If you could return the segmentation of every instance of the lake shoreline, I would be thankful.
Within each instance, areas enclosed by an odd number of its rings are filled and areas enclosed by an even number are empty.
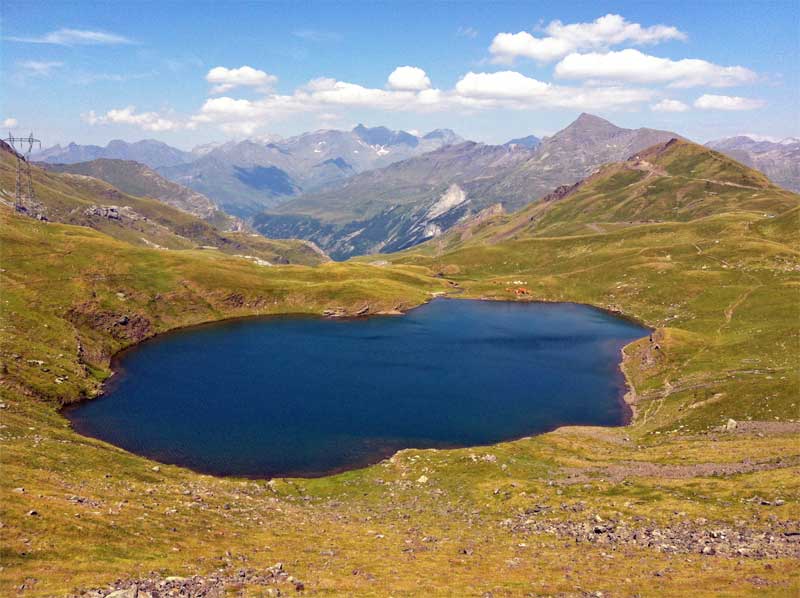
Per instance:
[[[378,456],[359,463],[313,473],[279,475],[222,473],[207,469],[182,465],[179,460],[171,462],[158,461],[158,457],[149,457],[133,450],[127,452],[164,464],[172,464],[203,475],[230,478],[255,479],[291,478],[306,479],[332,476],[369,467],[386,460],[403,450],[443,450],[486,447],[549,433],[564,427],[577,426],[624,427],[630,425],[635,418],[635,390],[625,368],[626,354],[625,349],[645,336],[629,341],[620,348],[620,361],[614,365],[623,383],[623,389],[617,396],[621,410],[621,423],[614,425],[570,423],[559,423],[534,432],[515,435],[495,442],[483,443],[448,443],[430,445],[420,444],[383,452]],[[126,373],[122,361],[129,352],[148,342],[171,334],[240,321],[259,320],[265,321],[284,319],[319,320],[329,319],[342,320],[362,320],[384,315],[399,315],[376,313],[358,316],[329,318],[317,313],[255,314],[207,321],[169,329],[132,344],[116,352],[110,359],[111,374],[102,386],[102,392],[96,396],[65,405],[59,411],[61,416],[68,420],[72,429],[83,436],[109,442],[98,436],[80,429],[68,414],[89,401],[101,399],[125,379]],[[532,303],[574,305],[602,312],[617,319],[625,320],[649,330],[635,319],[611,310],[589,304],[566,301],[533,300],[511,301],[481,297],[480,298],[459,297],[441,297],[448,299],[465,299],[473,301],[500,302],[511,304],[528,304]],[[403,311],[400,315],[405,315],[416,309],[430,304],[435,297]],[[110,441],[111,446],[122,448]]]

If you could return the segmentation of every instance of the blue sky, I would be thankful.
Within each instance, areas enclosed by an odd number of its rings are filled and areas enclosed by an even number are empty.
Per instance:
[[[800,136],[800,11],[796,0],[760,2],[469,2],[425,3],[401,2],[48,2],[3,3],[0,123],[18,133],[33,130],[48,145],[72,141],[103,144],[112,139],[156,138],[183,147],[218,140],[276,133],[284,136],[320,128],[348,128],[359,122],[422,131],[447,126],[472,139],[494,143],[529,134],[546,135],[557,131],[585,110],[624,126],[667,128],[701,141],[745,132],[773,137]]]

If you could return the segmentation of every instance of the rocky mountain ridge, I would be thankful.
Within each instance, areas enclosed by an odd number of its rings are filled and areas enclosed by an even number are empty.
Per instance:
[[[624,160],[637,151],[680,136],[671,132],[645,128],[625,129],[598,117],[584,113],[564,129],[531,148],[519,142],[497,146],[468,142],[450,146],[382,168],[363,173],[292,200],[254,218],[254,228],[272,238],[296,237],[313,240],[337,260],[367,253],[398,251],[437,236],[454,225],[496,203],[513,212],[560,186],[573,184],[590,174],[602,164]]]
[[[793,191],[800,191],[800,139],[791,137],[776,141],[772,141],[751,136],[741,135],[707,142],[706,146],[721,152],[749,166],[761,171],[777,184]]]
[[[64,147],[57,145],[31,156],[34,161],[56,164],[69,164],[89,161],[102,158],[108,159],[129,160],[141,163],[152,168],[167,167],[188,162],[193,159],[192,153],[181,150],[154,139],[147,139],[136,142],[128,142],[121,140],[112,140],[105,147],[94,145],[80,145],[73,142]]]
[[[226,231],[240,231],[246,228],[244,222],[221,211],[211,199],[195,191],[164,178],[151,168],[134,161],[101,158],[92,161],[69,164],[45,164],[45,169],[56,172],[90,176],[105,181],[125,193],[136,196],[151,197],[183,211],[194,215]]]
[[[370,127],[359,124],[351,130],[326,129],[305,133],[284,139],[276,135],[267,135],[236,141],[200,145],[187,152],[155,140],[145,140],[133,143],[117,140],[112,141],[106,146],[69,144],[65,147],[57,145],[34,155],[33,160],[50,164],[71,164],[107,159],[136,161],[158,171],[163,176],[207,196],[229,214],[245,218],[305,191],[309,191],[367,170],[378,168],[464,140],[450,129],[436,129],[424,135],[392,130],[382,126]]]
[[[127,193],[99,178],[85,174],[47,170],[32,164],[31,173],[36,196],[35,202],[26,199],[23,206],[28,215],[44,221],[87,227],[134,246],[158,249],[163,251],[187,249],[213,251],[230,254],[265,266],[289,263],[311,265],[329,261],[328,257],[310,242],[302,240],[285,240],[273,241],[255,233],[238,230],[223,230],[216,225],[215,220],[220,220],[224,223],[237,222],[224,214],[209,214],[210,220],[203,219],[183,209],[179,209],[164,200]],[[0,142],[0,203],[9,207],[13,206],[16,175],[16,155],[8,145]],[[122,182],[131,188],[137,180],[130,170],[123,170]],[[148,168],[132,162],[109,161],[113,167],[134,165],[137,171]],[[169,194],[171,182],[161,190]]]
[[[266,208],[271,208],[292,197],[350,177],[358,173],[381,167],[461,141],[459,136],[447,129],[435,130],[423,136],[418,136],[402,131],[394,131],[384,127],[367,127],[360,124],[349,131],[327,129],[306,133],[285,139],[249,139],[238,142],[230,142],[210,149],[204,148],[199,158],[189,163],[161,168],[160,172],[168,178],[205,194],[215,200],[226,212],[248,218]]]
[[[560,187],[543,198],[510,215],[496,207],[462,222],[431,243],[421,246],[420,250],[443,252],[474,245],[493,245],[507,241],[535,237],[559,237],[608,233],[632,226],[662,222],[684,222],[710,216],[738,211],[749,211],[769,218],[796,208],[800,205],[800,196],[777,186],[761,173],[709,148],[682,140],[672,139],[637,152],[626,160],[604,165],[588,177],[572,185]]]

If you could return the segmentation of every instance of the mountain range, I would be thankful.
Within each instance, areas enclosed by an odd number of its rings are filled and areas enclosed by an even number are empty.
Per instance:
[[[64,147],[57,145],[49,148],[32,156],[33,160],[53,164],[70,164],[94,160],[100,158],[136,161],[152,168],[167,167],[192,161],[194,157],[192,153],[175,148],[164,143],[153,139],[148,139],[135,142],[128,142],[121,140],[112,140],[105,147],[94,145],[82,145],[71,143]]]
[[[777,184],[791,190],[800,191],[800,138],[787,138],[777,142],[744,135],[732,137],[708,142],[706,146],[726,154],[748,166],[758,169],[766,175]]]
[[[367,127],[360,124],[351,130],[321,130],[283,139],[274,135],[219,144],[206,144],[185,152],[154,140],[146,140],[134,143],[114,140],[105,147],[72,143],[65,147],[55,146],[34,156],[34,160],[54,164],[71,164],[99,159],[134,160],[159,171],[163,176],[207,196],[230,215],[250,217],[293,196],[374,168],[378,168],[464,140],[449,129],[437,129],[422,136],[381,127]]]
[[[798,207],[798,195],[774,185],[765,175],[720,153],[687,141],[672,139],[637,152],[625,161],[606,164],[588,177],[571,186],[562,188],[512,214],[508,214],[498,205],[488,208],[480,214],[459,224],[437,239],[409,250],[413,252],[442,253],[473,246],[486,246],[526,238],[560,238],[611,233],[630,227],[662,222],[689,222],[715,215],[737,212],[751,212],[768,219]]]
[[[89,145],[54,146],[34,157],[56,170],[97,177],[132,195],[147,195],[195,215],[223,230],[238,230],[244,218],[269,238],[301,238],[315,242],[338,260],[365,253],[397,251],[432,238],[497,203],[510,213],[560,187],[573,185],[606,163],[623,161],[645,147],[679,137],[676,133],[646,128],[626,129],[589,114],[582,114],[569,126],[550,137],[523,136],[498,146],[466,141],[449,129],[438,129],[422,135],[380,127],[355,126],[352,130],[319,130],[284,139],[276,135],[198,146],[187,152],[151,139],[133,143],[116,140],[104,147]],[[788,189],[800,190],[800,140],[788,139],[777,142],[750,136],[738,136],[710,142],[706,145],[767,174],[776,183]]]
[[[397,251],[434,237],[496,202],[512,212],[563,185],[570,185],[589,175],[602,164],[623,160],[639,150],[680,136],[671,132],[645,128],[625,129],[593,115],[583,114],[566,128],[538,143],[511,142],[499,146],[470,142],[447,146],[430,153],[357,175],[314,192],[302,195],[254,218],[253,226],[268,237],[311,239],[337,260],[366,253]]]
[[[31,174],[36,195],[35,200],[25,200],[25,212],[39,220],[87,227],[134,246],[170,250],[199,249],[229,254],[264,265],[289,263],[311,265],[329,261],[328,257],[310,242],[295,240],[272,240],[248,231],[219,229],[214,220],[229,224],[235,219],[216,210],[205,212],[206,219],[170,204],[181,204],[187,208],[209,201],[158,177],[153,171],[138,163],[118,160],[97,160],[75,166],[79,172],[59,172],[31,166]],[[16,173],[15,150],[0,140],[0,204],[13,207]],[[89,175],[84,172],[116,178],[128,189],[138,194],[126,192],[98,177]],[[155,199],[154,194],[161,194],[170,199]]]
[[[359,124],[350,131],[320,130],[281,140],[247,140],[223,144],[208,151],[192,162],[158,169],[164,176],[207,195],[216,201],[220,207],[231,214],[243,217],[250,217],[263,210],[275,206],[291,197],[352,176],[358,173],[422,154],[462,139],[450,130],[437,130],[421,136],[382,127],[369,128]]]

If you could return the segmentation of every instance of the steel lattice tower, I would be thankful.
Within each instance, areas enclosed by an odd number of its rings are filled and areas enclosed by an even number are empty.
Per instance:
[[[35,197],[30,164],[30,155],[35,144],[41,148],[41,144],[40,140],[34,138],[31,131],[29,137],[14,137],[9,131],[9,136],[4,141],[8,143],[14,151],[17,159],[15,194],[15,210],[22,212],[26,211],[26,203],[32,205]],[[19,150],[16,148],[19,143]]]

